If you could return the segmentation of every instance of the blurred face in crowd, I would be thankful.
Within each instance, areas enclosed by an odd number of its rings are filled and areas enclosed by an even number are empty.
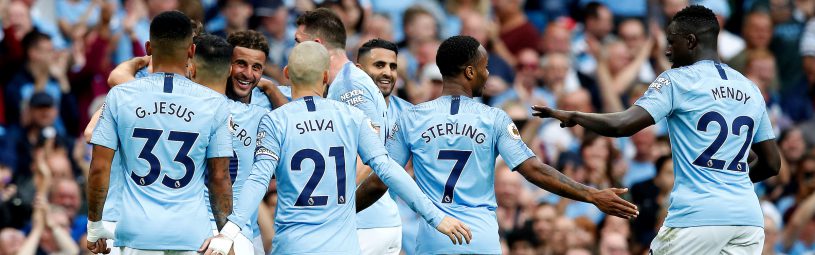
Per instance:
[[[520,203],[519,199],[521,195],[523,187],[522,184],[521,176],[515,173],[511,172],[509,168],[504,166],[496,170],[495,181],[495,193],[499,206],[509,208],[517,207]]]
[[[748,48],[768,48],[773,34],[773,26],[771,17],[765,13],[752,13],[748,15],[743,28],[743,35]]]
[[[570,111],[593,112],[593,108],[591,104],[591,96],[587,90],[581,88],[574,91],[563,96],[558,103],[558,107],[564,110]]]
[[[612,75],[616,75],[632,62],[633,57],[628,48],[623,42],[612,42],[606,46],[606,50],[605,54],[607,54],[609,71]]]
[[[50,39],[42,39],[34,43],[33,47],[30,48],[27,53],[28,55],[28,60],[31,64],[41,66],[47,67],[54,60],[55,52],[53,44]]]
[[[78,184],[74,181],[69,179],[62,179],[57,182],[54,187],[49,198],[50,203],[61,206],[65,209],[64,213],[69,219],[73,219],[78,211],[81,205],[81,199],[80,192]]]
[[[222,10],[223,15],[225,16],[227,22],[227,26],[234,28],[242,28],[246,26],[249,18],[251,17],[253,11],[251,4],[247,3],[242,0],[232,0],[226,2]]]
[[[390,50],[382,48],[373,48],[371,51],[364,55],[359,57],[359,63],[356,64],[359,67],[369,75],[385,97],[389,96],[392,92],[395,86],[396,81],[398,77],[397,70],[397,53]]]
[[[564,253],[570,246],[574,241],[576,228],[577,228],[573,220],[570,219],[563,216],[559,216],[555,221],[553,230],[551,234],[553,238],[549,244],[552,250],[556,253]]]
[[[748,62],[745,68],[745,76],[755,83],[761,91],[765,101],[769,101],[770,91],[769,87],[771,83],[775,77],[776,71],[776,66],[774,58],[762,58],[760,59],[755,59]]]
[[[770,14],[772,18],[774,24],[778,24],[783,23],[790,19],[792,17],[792,13],[793,5],[792,0],[770,0]]]
[[[54,179],[73,179],[73,175],[71,167],[71,163],[68,158],[64,150],[60,149],[55,153],[49,156],[46,160]]]
[[[19,230],[12,228],[5,228],[0,231],[0,255],[15,255],[19,251],[25,240],[25,235]]]
[[[780,141],[779,148],[783,157],[789,162],[797,162],[805,155],[806,151],[806,144],[805,144],[802,131],[797,127],[788,131],[788,133],[784,139],[785,140]]]
[[[613,16],[610,10],[606,7],[599,7],[598,10],[598,17],[588,17],[585,21],[586,31],[596,38],[601,39],[605,38],[612,30],[613,26]]]
[[[630,235],[630,229],[629,224],[627,219],[625,219],[613,216],[607,216],[602,227],[601,231],[602,235],[606,235],[617,234],[625,237]]]
[[[7,8],[7,16],[2,19],[3,23],[8,25],[15,31],[16,35],[16,39],[21,40],[23,36],[27,33],[32,30],[32,23],[31,18],[29,13],[29,9],[23,2],[19,1],[12,1]]]
[[[368,20],[365,25],[364,33],[370,38],[379,38],[390,41],[393,41],[393,30],[391,21],[387,17],[380,14],[374,14]]]
[[[631,137],[631,141],[634,145],[636,150],[636,154],[635,158],[639,160],[651,160],[658,155],[653,154],[655,153],[654,146],[656,142],[655,126],[650,126],[642,130],[637,133]]]
[[[70,233],[70,220],[62,208],[56,207],[52,207],[48,213],[46,217],[53,223],[55,227],[61,228],[65,231]],[[40,246],[46,251],[50,253],[56,252],[60,250],[56,240],[53,235],[52,231],[43,231],[42,238],[41,236]]]
[[[534,212],[533,219],[533,223],[532,227],[537,236],[542,243],[548,243],[552,236],[551,234],[554,228],[554,223],[557,217],[558,217],[556,209],[553,205],[545,204],[537,207]]]
[[[261,20],[261,23],[264,29],[271,34],[277,36],[282,36],[286,29],[286,23],[288,20],[288,10],[284,7],[279,7],[272,12],[271,15],[263,16]]]
[[[633,51],[638,49],[643,46],[646,40],[645,28],[642,22],[638,20],[634,19],[626,20],[619,25],[618,30],[619,37],[624,41],[629,50]]]
[[[31,123],[33,127],[37,128],[41,128],[51,126],[54,124],[58,114],[58,109],[53,106],[42,106],[38,107],[33,107],[29,108],[29,112],[31,119]]]
[[[146,0],[147,6],[148,11],[151,17],[157,15],[162,12],[174,10],[178,9],[179,3],[178,5],[178,0]]]
[[[628,255],[628,245],[625,236],[619,234],[613,233],[608,234],[604,234],[601,239],[600,244],[600,255]]]
[[[802,196],[806,196],[815,192],[815,158],[811,157],[806,157],[799,165],[799,169],[796,170],[800,172],[798,179],[799,183],[799,191]]]
[[[558,86],[562,85],[565,81],[567,75],[571,64],[570,60],[567,55],[562,54],[558,53],[551,53],[547,55],[542,67],[544,84],[547,86]]]
[[[688,6],[688,0],[662,0],[662,10],[664,15],[666,16],[667,20],[671,20],[671,18],[685,7]]]
[[[520,78],[522,85],[527,88],[531,88],[537,86],[537,78],[538,70],[540,63],[539,54],[535,50],[531,49],[524,49],[519,52],[517,57],[518,65],[516,75],[517,78]]]
[[[413,40],[418,40],[435,39],[437,34],[437,24],[435,19],[433,16],[426,14],[418,14],[409,24],[405,24],[405,37],[408,41]]]
[[[232,59],[232,69],[230,81],[233,86],[229,86],[238,97],[243,98],[248,97],[259,82],[264,68],[266,57],[265,53],[261,51],[237,46],[239,47],[234,47]]]
[[[558,22],[555,22],[548,26],[543,36],[540,40],[541,44],[540,46],[541,50],[547,54],[556,53],[569,54],[571,50],[571,34],[569,30],[562,24]]]
[[[591,253],[589,250],[582,248],[572,248],[568,250],[565,255],[591,255]]]
[[[482,16],[477,13],[471,12],[466,14],[462,18],[462,28],[459,34],[473,37],[483,45],[487,45],[489,37],[487,20]]]
[[[529,241],[525,240],[516,240],[516,241],[510,244],[510,247],[511,255],[535,255],[535,248]]]

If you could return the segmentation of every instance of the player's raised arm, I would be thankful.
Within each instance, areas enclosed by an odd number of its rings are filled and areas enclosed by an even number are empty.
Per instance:
[[[366,162],[385,184],[386,184],[401,198],[406,201],[410,208],[421,215],[427,223],[434,227],[440,232],[448,236],[454,244],[463,244],[465,240],[468,244],[472,238],[470,228],[463,223],[451,217],[447,216],[432,203],[403,168],[387,155],[387,151],[377,138],[373,124],[367,118],[360,126],[360,134],[358,152],[363,161]]]
[[[124,83],[128,82],[135,79],[135,75],[139,69],[146,67],[150,64],[151,60],[151,56],[143,56],[141,57],[135,57],[120,64],[115,67],[111,72],[107,80],[108,85],[111,87]]]

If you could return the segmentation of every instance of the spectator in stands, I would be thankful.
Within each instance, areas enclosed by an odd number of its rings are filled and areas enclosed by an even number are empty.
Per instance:
[[[288,55],[295,44],[294,33],[295,29],[288,23],[289,13],[288,9],[281,0],[274,0],[270,1],[263,1],[259,7],[255,11],[256,16],[260,17],[260,26],[258,29],[266,38],[269,43],[269,53],[266,64],[264,74],[268,75],[276,81],[282,81],[287,80],[283,77],[282,68],[288,64]]]
[[[670,191],[672,190],[674,178],[673,171],[673,163],[670,155],[662,155],[656,161],[655,166],[658,171],[654,178],[635,184],[631,187],[631,192],[632,202],[638,205],[641,214],[632,222],[632,238],[635,244],[632,248],[634,248],[634,253],[638,254],[649,249],[651,240],[655,238],[667,208]]]
[[[743,73],[746,73],[746,65],[749,52],[759,50],[769,50],[770,42],[773,35],[773,25],[771,17],[767,12],[761,11],[753,11],[746,15],[742,30],[743,36],[745,40],[745,48],[726,63],[733,68]]]
[[[597,67],[597,63],[596,59],[600,56],[601,46],[615,37],[611,33],[613,26],[613,15],[609,8],[598,2],[592,2],[583,7],[584,26],[583,30],[578,32],[572,39],[572,53],[576,60],[575,64],[578,71],[590,76],[593,76]]]
[[[507,91],[491,99],[490,104],[494,107],[501,107],[505,102],[517,100],[528,107],[534,105],[548,105],[555,106],[556,97],[552,92],[543,87],[541,83],[540,56],[533,48],[527,48],[520,51],[517,56],[518,63],[515,81]]]
[[[651,38],[646,34],[645,25],[638,19],[626,19],[617,26],[617,32],[620,38],[626,45],[629,53],[634,54],[646,46]],[[646,61],[643,61],[638,71],[636,81],[645,83],[649,83],[653,81],[658,73],[657,73],[651,63],[647,58]],[[664,54],[664,52],[656,52],[656,55],[660,56]],[[652,51],[648,53],[650,58],[655,51]],[[655,39],[662,40],[662,38],[653,38]]]
[[[406,10],[403,17],[403,29],[405,33],[405,39],[398,44],[400,50],[398,54],[399,62],[398,66],[401,71],[399,76],[405,79],[409,79],[415,82],[419,81],[420,70],[427,64],[435,62],[435,54],[439,44],[438,22],[430,12],[422,7],[417,5]]]
[[[566,26],[565,22],[560,21],[556,21],[548,24],[539,40],[538,49],[542,54],[547,55],[551,53],[559,53],[568,55],[571,54],[571,35],[569,30]]]
[[[0,21],[3,25],[3,30],[4,36],[0,45],[0,84],[5,84],[23,67],[19,63],[25,62],[25,54],[22,43],[23,37],[34,29],[28,7],[21,1],[13,1],[5,8],[5,13],[1,13],[3,18]],[[0,96],[0,104],[2,100]],[[0,120],[4,119],[0,117]]]
[[[252,15],[253,11],[251,2],[246,0],[222,0],[218,2],[220,10],[226,21],[226,25],[223,29],[212,32],[212,34],[225,38],[230,34],[237,31],[244,31],[249,29],[249,19]]]
[[[745,41],[740,37],[732,33],[725,29],[725,25],[730,17],[731,12],[729,4],[727,0],[697,0],[692,3],[702,5],[713,11],[716,16],[720,28],[718,38],[718,51],[722,61],[728,61],[735,56],[745,48]]]
[[[656,160],[660,155],[656,154],[656,150],[653,149],[656,142],[656,126],[651,126],[640,131],[631,137],[630,140],[636,151],[635,156],[631,159],[628,162],[629,169],[627,170],[622,182],[624,187],[629,187],[637,183],[653,178],[656,174],[657,170],[655,164]]]
[[[496,200],[498,204],[498,208],[496,208],[496,215],[498,219],[499,231],[505,233],[509,233],[521,229],[527,221],[532,217],[530,207],[533,203],[528,190],[523,185],[523,179],[521,175],[513,172],[504,164],[497,164],[495,179],[495,188]]]
[[[471,36],[480,42],[485,48],[489,54],[488,59],[487,68],[491,76],[497,76],[504,80],[507,84],[513,84],[515,76],[512,63],[517,63],[515,56],[508,50],[502,40],[499,38],[497,28],[494,24],[489,22],[485,16],[477,12],[466,12],[461,18],[462,25],[461,30],[461,35]]]
[[[523,0],[505,0],[503,1],[492,1],[494,10],[500,27],[500,38],[506,46],[509,51],[514,55],[518,55],[523,49],[535,49],[538,43],[533,39],[538,37],[538,31],[528,19],[522,8]]]
[[[25,240],[25,234],[21,231],[17,229],[11,228],[3,228],[0,232],[0,255],[17,255]]]
[[[79,185],[72,179],[56,179],[55,177],[53,186],[49,195],[48,200],[54,205],[60,206],[67,221],[66,225],[73,239],[77,242],[86,233],[87,217],[84,212],[79,211],[82,204],[82,197]]]
[[[628,247],[627,237],[621,234],[615,233],[610,233],[602,236],[600,240],[599,255],[626,255],[630,254]]]

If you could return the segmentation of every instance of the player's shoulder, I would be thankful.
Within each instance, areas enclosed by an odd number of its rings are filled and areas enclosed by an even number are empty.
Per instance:
[[[232,114],[241,115],[245,114],[255,116],[260,116],[264,115],[270,111],[263,107],[257,105],[249,104],[245,104],[245,103],[229,99],[227,99],[226,104]]]
[[[391,95],[390,103],[397,106],[397,107],[401,107],[402,109],[406,109],[415,105],[411,103],[410,102],[399,97],[394,95]]]
[[[336,114],[340,114],[340,116],[346,115],[360,120],[365,118],[366,114],[360,109],[346,103],[330,99],[322,98],[318,98],[320,97],[314,99],[319,111],[336,111]]]

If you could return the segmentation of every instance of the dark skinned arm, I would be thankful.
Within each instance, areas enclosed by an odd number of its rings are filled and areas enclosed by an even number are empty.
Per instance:
[[[619,197],[619,195],[627,192],[627,189],[612,188],[600,190],[576,182],[550,166],[543,163],[535,157],[531,157],[514,169],[528,180],[537,186],[563,197],[575,200],[594,204],[599,209],[607,214],[627,219],[632,219],[638,215],[637,207],[633,204]]]
[[[388,189],[387,184],[386,186],[376,174],[372,174],[365,178],[359,186],[356,191],[356,211],[357,213],[362,211],[370,206],[380,199]]]
[[[780,170],[781,160],[778,148],[775,139],[769,139],[752,145],[752,149],[755,153],[757,157],[755,164],[755,166],[751,166],[749,174],[751,181],[754,183],[762,181],[774,176],[778,175]]]
[[[655,123],[652,117],[644,108],[635,105],[622,112],[608,113],[601,114],[597,113],[586,113],[580,112],[559,110],[541,106],[533,106],[533,110],[538,111],[532,114],[542,118],[554,118],[561,121],[561,127],[570,127],[575,125],[579,125],[603,136],[612,137],[625,137],[630,136]]]
[[[208,164],[209,180],[208,187],[210,194],[210,202],[216,223],[219,230],[226,224],[227,218],[232,212],[232,185],[230,179],[228,170],[229,158],[223,157],[213,158],[208,159]]]
[[[87,194],[88,202],[88,220],[96,222],[102,220],[102,214],[109,186],[111,162],[115,153],[113,149],[98,145],[94,145],[93,147],[91,163],[88,178]]]

